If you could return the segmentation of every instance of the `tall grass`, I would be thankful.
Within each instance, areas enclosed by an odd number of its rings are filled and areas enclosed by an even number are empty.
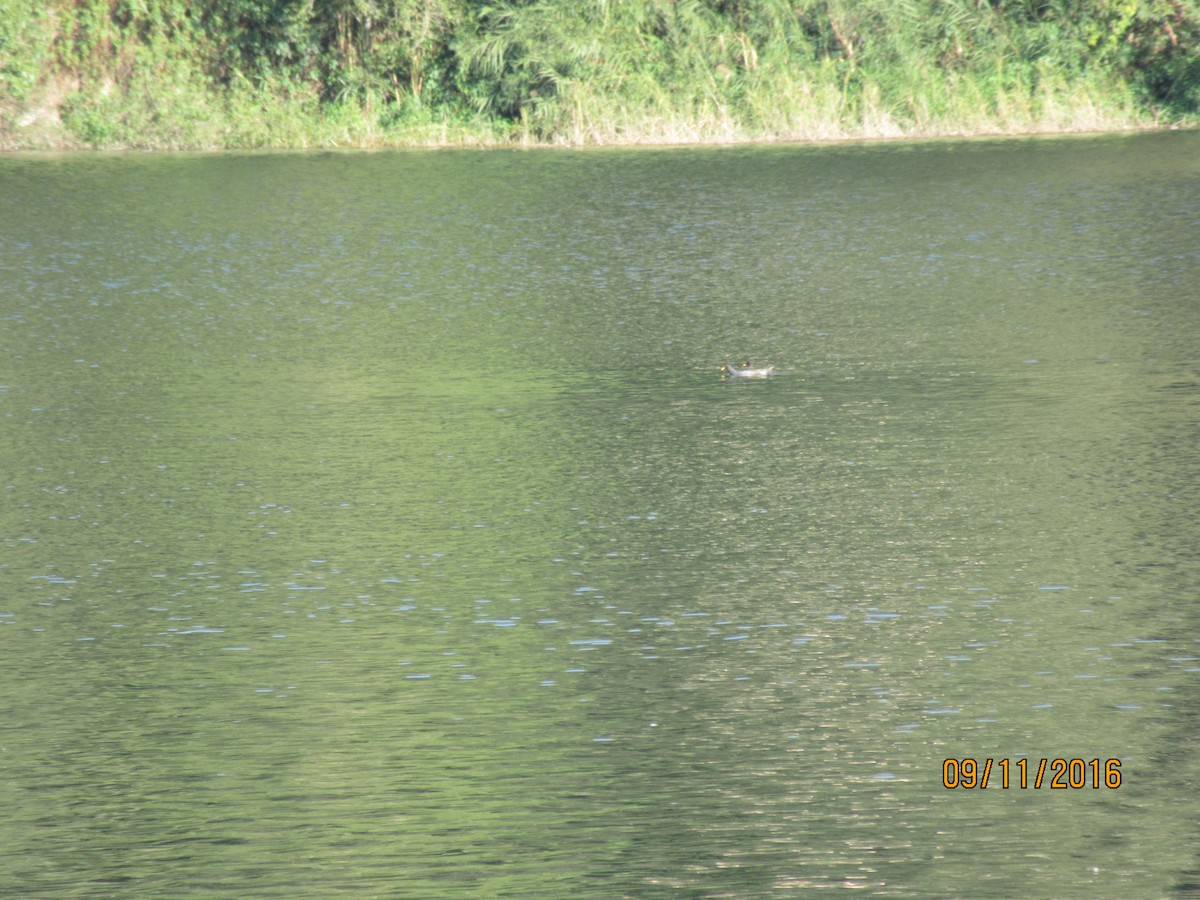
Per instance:
[[[1164,122],[1195,124],[1200,106],[1200,0],[1014,0],[1003,5],[977,0],[619,0],[552,3],[547,0],[397,0],[201,0],[0,0],[0,146],[28,146],[51,139],[66,145],[145,148],[515,143],[583,144],[812,139],[1106,129]]]

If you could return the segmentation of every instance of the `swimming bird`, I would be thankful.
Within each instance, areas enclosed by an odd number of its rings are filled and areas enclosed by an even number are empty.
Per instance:
[[[751,367],[750,361],[744,361],[740,367],[732,367],[727,364],[723,364],[720,370],[725,377],[742,378],[766,378],[775,373],[775,366],[769,366],[758,368]]]

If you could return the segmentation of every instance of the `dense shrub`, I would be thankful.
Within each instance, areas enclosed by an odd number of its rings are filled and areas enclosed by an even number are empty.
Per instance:
[[[60,105],[66,128],[86,144],[144,146],[406,142],[419,132],[422,140],[512,137],[551,142],[802,137],[1117,126],[1154,121],[1191,121],[1200,109],[1200,0],[901,0],[885,4],[856,0],[594,0],[572,4],[537,0],[157,0],[0,0],[0,127],[9,144],[20,144],[21,113],[51,81],[75,86]]]

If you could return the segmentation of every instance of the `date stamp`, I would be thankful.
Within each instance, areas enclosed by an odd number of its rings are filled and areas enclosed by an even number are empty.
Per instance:
[[[1003,789],[1040,789],[1044,787],[1063,790],[1096,789],[1118,789],[1122,783],[1121,760],[1113,758],[1105,759],[1059,758],[1051,759],[1003,758],[999,759],[947,758],[942,762],[943,786],[947,789],[983,789],[991,786]]]

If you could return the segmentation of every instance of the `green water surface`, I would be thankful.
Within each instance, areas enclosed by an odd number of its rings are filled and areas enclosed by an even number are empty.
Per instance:
[[[35,897],[791,897],[843,887],[883,896],[1164,896],[1200,885],[1196,845],[1200,350],[1200,136],[1173,135],[805,147],[539,152],[0,157],[0,895]],[[945,789],[944,759],[1120,759],[1121,787]],[[769,381],[722,381],[718,366],[746,359],[781,370]]]

